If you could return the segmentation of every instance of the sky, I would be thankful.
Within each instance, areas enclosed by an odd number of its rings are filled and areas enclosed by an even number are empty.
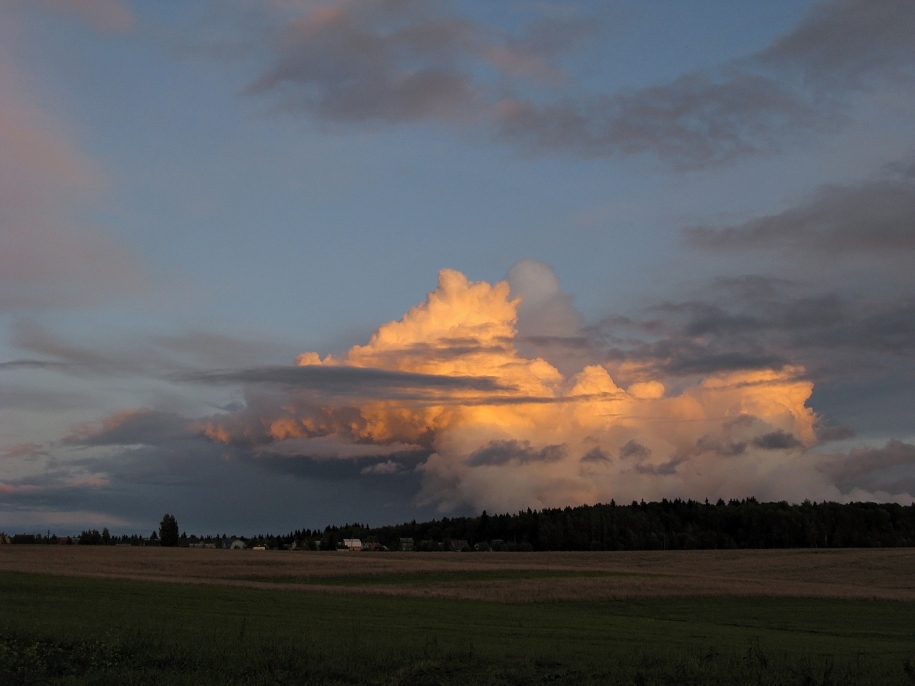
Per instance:
[[[188,532],[249,534],[356,521],[378,525],[425,518],[662,498],[914,502],[915,493],[915,5],[907,0],[774,0],[764,3],[686,0],[448,2],[444,0],[0,0],[0,531],[74,533],[89,528],[148,534],[169,511]]]

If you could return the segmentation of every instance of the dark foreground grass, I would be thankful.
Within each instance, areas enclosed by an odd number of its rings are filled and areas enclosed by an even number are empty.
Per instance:
[[[0,573],[0,684],[416,684],[621,684],[886,685],[915,683],[915,607],[910,603],[759,598],[669,599],[588,603],[507,604],[451,600],[246,589]]]

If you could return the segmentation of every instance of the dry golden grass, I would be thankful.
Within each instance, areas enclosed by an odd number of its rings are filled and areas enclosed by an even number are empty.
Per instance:
[[[77,576],[352,593],[377,593],[423,597],[441,597],[511,602],[613,599],[668,596],[781,596],[915,600],[915,549],[774,550],[541,553],[329,553],[75,546],[17,546],[0,546],[0,570]]]

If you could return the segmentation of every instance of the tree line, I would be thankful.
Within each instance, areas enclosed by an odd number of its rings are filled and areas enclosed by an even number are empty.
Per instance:
[[[832,502],[791,504],[784,502],[759,502],[754,498],[713,503],[678,499],[620,505],[614,503],[525,511],[519,513],[448,518],[378,527],[359,524],[327,527],[323,530],[300,529],[283,536],[260,536],[261,540],[278,547],[311,542],[310,548],[334,549],[346,538],[359,538],[389,549],[400,549],[400,540],[412,539],[414,550],[441,550],[458,541],[476,550],[536,551],[722,549],[739,548],[785,548],[902,547],[915,545],[915,505],[882,504],[865,502],[844,504]]]
[[[314,529],[299,529],[284,535],[261,534],[246,540],[249,544],[277,548],[336,550],[346,538],[357,538],[377,549],[447,550],[453,549],[529,551],[726,549],[735,548],[783,548],[902,547],[915,545],[915,505],[821,502],[761,502],[752,498],[714,503],[677,499],[619,505],[615,503],[537,510],[528,509],[517,513],[448,518],[376,527],[358,523]],[[159,532],[145,541],[168,546],[183,545],[187,539],[172,515],[164,516]],[[86,544],[142,543],[142,537],[115,536],[94,531],[83,532],[76,542]]]

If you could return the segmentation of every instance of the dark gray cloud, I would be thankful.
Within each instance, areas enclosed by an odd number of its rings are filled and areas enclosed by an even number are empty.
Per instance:
[[[370,1],[326,10],[293,22],[280,33],[276,45],[277,63],[250,87],[253,94],[283,87],[284,106],[304,109],[331,120],[354,121],[377,120],[400,121],[430,118],[453,118],[470,108],[477,97],[476,88],[469,76],[459,69],[456,60],[478,39],[476,27],[470,22],[451,16],[437,16],[421,3],[406,1]]]
[[[258,384],[341,395],[354,395],[362,397],[381,394],[392,398],[415,397],[417,393],[428,391],[459,390],[470,390],[488,392],[506,390],[492,377],[445,376],[395,371],[381,369],[343,366],[306,366],[261,367],[239,370],[190,373],[181,377],[187,381],[209,384]]]
[[[22,458],[34,458],[49,455],[43,446],[33,442],[27,442],[8,446],[0,451],[0,457],[13,459]]]
[[[408,470],[394,477],[359,473],[371,460],[348,461],[295,459],[257,456],[248,451],[194,437],[94,454],[90,448],[81,448],[82,457],[51,460],[41,474],[4,482],[0,513],[8,531],[16,530],[15,521],[43,522],[56,534],[74,534],[85,528],[108,526],[114,533],[146,533],[156,528],[164,512],[175,513],[182,529],[197,533],[220,533],[248,535],[266,531],[277,533],[300,527],[323,527],[328,524],[354,520],[384,523],[434,516],[432,511],[415,505],[419,474]]]
[[[750,154],[778,149],[785,143],[841,123],[849,95],[910,76],[915,58],[915,11],[906,0],[827,0],[814,7],[802,23],[760,52],[707,70],[685,73],[668,83],[616,92],[585,95],[563,75],[558,60],[602,29],[603,16],[546,14],[511,34],[463,16],[446,3],[411,0],[370,0],[303,14],[285,14],[265,20],[270,67],[249,87],[250,94],[271,94],[285,110],[302,111],[322,121],[349,123],[404,122],[427,120],[494,123],[498,137],[529,150],[597,157],[651,153],[681,169],[719,164]],[[547,87],[537,99],[523,94],[531,80]]]
[[[327,122],[400,122],[422,120],[471,120],[486,112],[493,87],[480,72],[493,71],[509,78],[529,80],[556,79],[559,71],[549,59],[593,32],[596,24],[573,16],[544,16],[523,26],[518,34],[510,35],[459,15],[442,2],[413,0],[367,0],[285,17],[279,26],[268,18],[267,23],[276,34],[271,41],[272,66],[248,88],[251,94],[274,93],[284,109],[305,111]]]
[[[97,403],[97,399],[88,394],[61,390],[54,390],[37,388],[24,384],[2,384],[0,388],[0,409],[18,409],[41,413],[89,407]]]
[[[667,85],[584,99],[570,99],[546,105],[518,101],[503,105],[499,135],[529,149],[573,154],[587,157],[604,157],[652,152],[682,169],[723,163],[760,151],[773,149],[787,133],[816,129],[824,121],[815,107],[790,89],[767,77],[729,70],[725,75],[717,76],[696,73],[685,75]]]
[[[634,470],[639,473],[657,476],[667,476],[675,474],[679,465],[689,460],[688,456],[675,455],[666,461],[657,465],[640,462],[634,466]]]
[[[620,459],[624,459],[635,458],[644,460],[649,458],[651,455],[651,450],[647,447],[639,443],[634,440],[630,440],[620,448],[619,453]]]
[[[627,361],[641,363],[667,376],[686,377],[733,370],[782,369],[787,365],[802,364],[816,380],[840,374],[847,379],[884,373],[888,368],[915,371],[915,298],[905,293],[876,300],[833,292],[808,294],[801,285],[760,276],[720,280],[694,299],[660,304],[646,310],[642,317],[612,318],[588,330],[592,351],[604,350],[605,359],[612,364]]]
[[[711,452],[726,457],[733,457],[744,454],[749,444],[747,441],[722,441],[709,436],[703,436],[697,442],[696,447],[702,452]]]
[[[760,436],[755,437],[752,441],[753,446],[766,450],[788,450],[801,447],[801,442],[792,434],[781,430],[777,430]]]
[[[915,58],[915,6],[905,0],[832,0],[819,3],[799,26],[760,53],[713,70],[685,74],[667,84],[546,104],[518,100],[502,107],[501,135],[532,148],[572,153],[590,157],[651,152],[681,168],[720,164],[748,154],[779,149],[786,141],[839,124],[849,92],[866,90],[879,83],[910,75]]]
[[[148,410],[138,410],[116,413],[106,420],[98,427],[84,427],[65,439],[65,443],[72,445],[90,446],[143,445],[161,445],[192,438],[198,433],[188,428],[191,422],[177,413]]]
[[[396,489],[409,498],[415,496],[419,490],[421,475],[414,468],[428,457],[429,452],[413,453],[392,454],[379,461],[379,457],[369,457],[349,459],[320,459],[304,456],[293,458],[266,454],[253,458],[258,466],[279,473],[292,475],[301,479],[329,481],[351,481],[381,479],[389,483],[391,488]],[[402,483],[398,486],[393,484],[394,480],[385,478],[395,474]],[[396,465],[396,469],[388,470],[383,467],[388,463]]]
[[[256,340],[209,332],[189,331],[178,334],[137,337],[119,346],[100,345],[89,342],[76,342],[57,335],[54,331],[25,319],[19,319],[12,328],[11,345],[30,355],[42,356],[0,362],[0,370],[28,369],[57,371],[81,377],[96,375],[111,376],[129,376],[133,375],[166,378],[202,368],[227,367],[240,367],[292,359],[300,351],[295,347],[269,340]]]
[[[748,250],[770,250],[792,255],[832,257],[838,254],[882,253],[893,254],[915,250],[915,177],[872,181],[853,186],[829,186],[821,188],[809,199],[797,206],[780,213],[755,219],[738,225],[720,228],[698,227],[687,229],[684,233],[688,245],[710,251]]]
[[[855,437],[856,433],[851,427],[845,426],[816,426],[816,436],[818,441],[823,443],[827,442],[843,440]]]
[[[608,463],[612,462],[612,458],[603,450],[598,446],[596,446],[583,455],[580,459],[580,462],[587,463]]]
[[[495,440],[490,442],[485,446],[471,453],[468,462],[472,466],[497,466],[512,463],[523,464],[541,462],[554,462],[563,459],[567,452],[567,445],[548,445],[540,449],[533,449],[527,440]]]
[[[817,4],[802,23],[792,31],[778,39],[758,57],[761,61],[783,67],[794,67],[810,81],[843,81],[862,86],[862,80],[875,74],[909,76],[915,52],[915,7],[907,0],[833,0]]]
[[[31,359],[18,359],[4,362],[0,362],[0,371],[8,370],[31,369],[52,369],[57,370],[67,367],[66,363],[45,360]]]
[[[820,470],[828,474],[843,493],[848,493],[857,488],[872,492],[883,491],[893,495],[915,493],[915,446],[894,439],[881,448],[871,447],[851,451],[849,454],[835,456],[820,466]]]

